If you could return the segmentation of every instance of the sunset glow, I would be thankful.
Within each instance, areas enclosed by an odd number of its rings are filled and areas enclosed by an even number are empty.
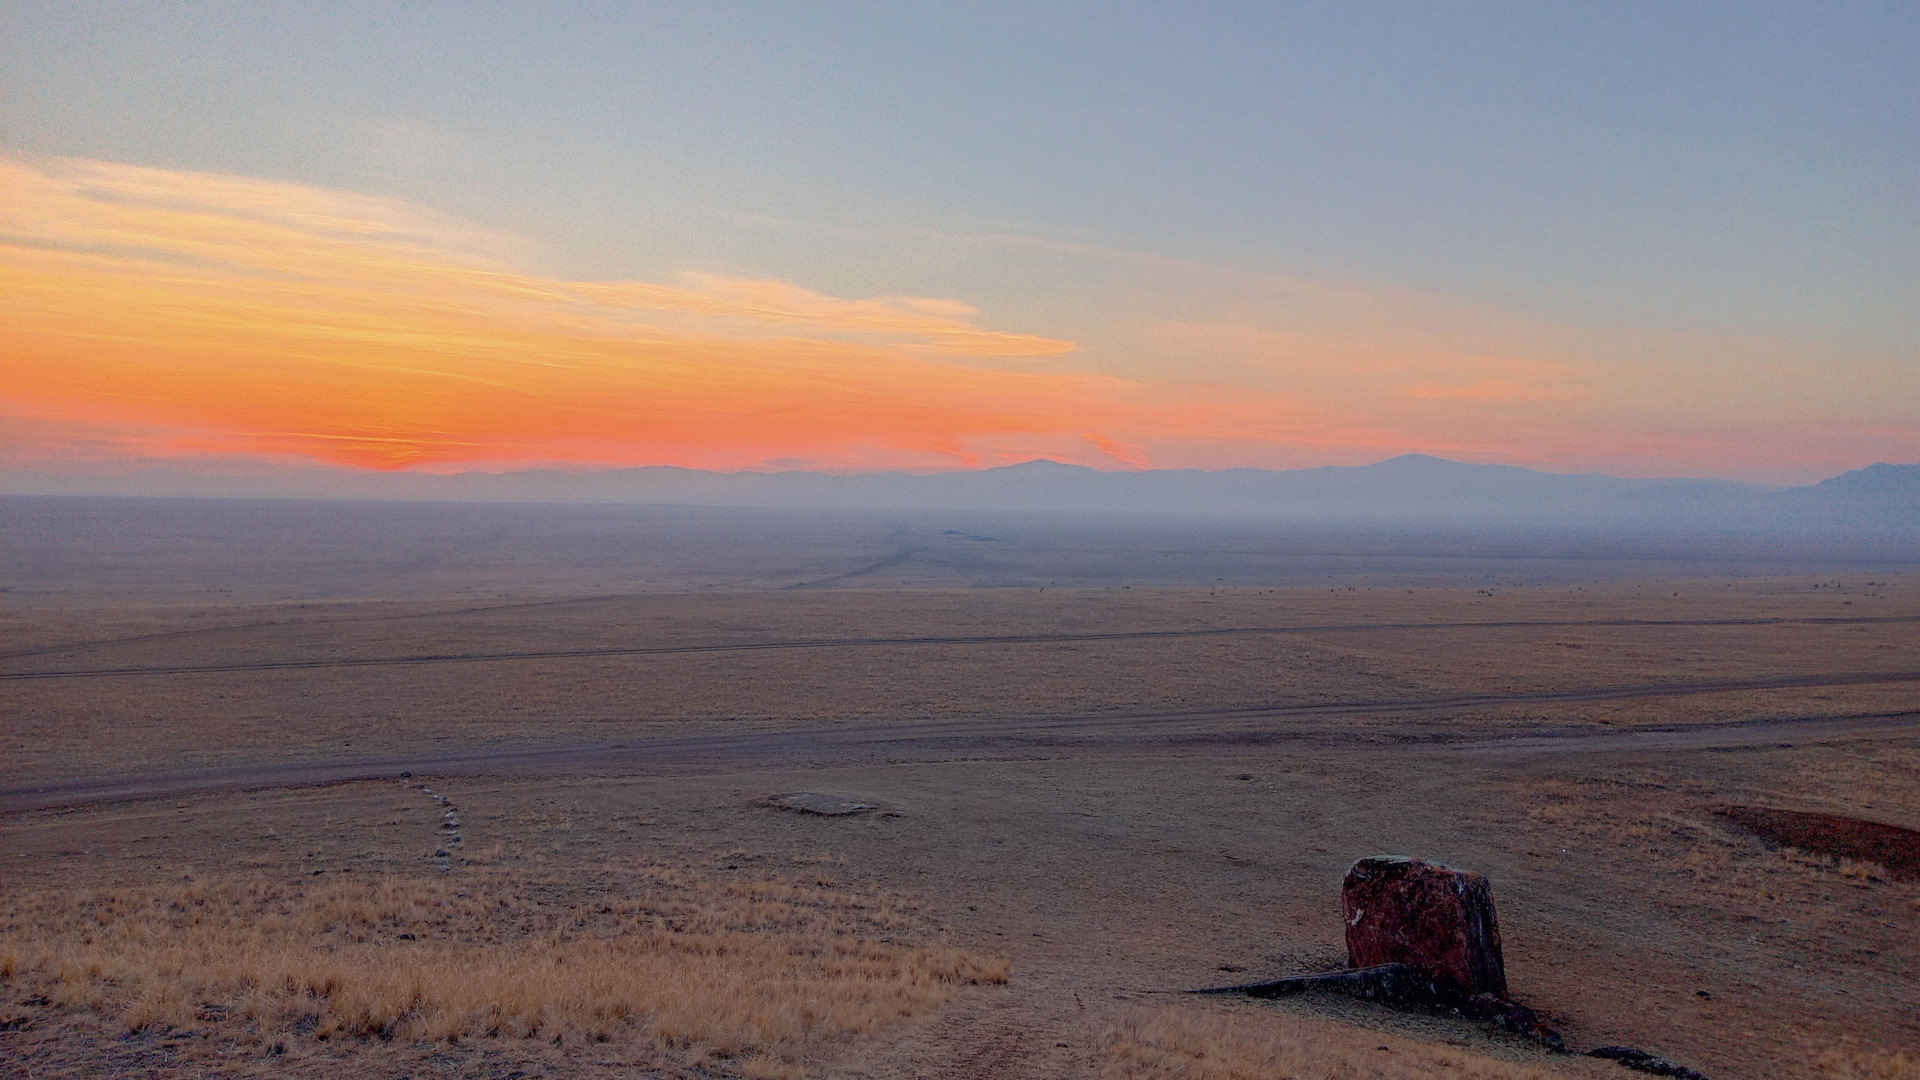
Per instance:
[[[1376,456],[1409,448],[1499,460],[1521,445],[1537,456],[1576,458],[1617,403],[1619,377],[1578,358],[1576,345],[1521,327],[1480,328],[1503,341],[1466,342],[1410,298],[1323,297],[1290,333],[1248,322],[1143,324],[1137,340],[1149,348],[1220,358],[1210,374],[1149,381],[1060,364],[1078,351],[1072,341],[985,326],[964,301],[918,297],[834,298],[793,283],[685,272],[666,282],[560,280],[517,269],[510,256],[527,244],[405,204],[296,185],[69,160],[4,164],[8,241],[0,250],[9,354],[3,405],[13,424],[36,431],[14,454],[173,459],[240,454],[387,470],[669,464],[710,468],[933,469],[1001,464],[1039,457],[1117,468],[1271,461],[1277,455]],[[1403,325],[1377,325],[1393,303]],[[1669,450],[1656,430],[1640,438]]]
[[[1355,466],[1410,452],[1559,471],[1804,483],[1874,462],[1920,460],[1920,327],[1914,321],[1911,65],[1883,47],[1902,34],[1831,20],[1748,40],[1723,15],[1627,13],[1595,23],[1564,12],[1333,18],[1233,4],[1183,19],[966,9],[880,15],[773,9],[594,9],[563,17],[429,5],[336,13],[182,6],[71,15],[23,10],[0,79],[0,469],[56,476],[238,468],[455,471],[676,465],[720,470],[941,471],[1049,458],[1103,469]],[[1688,41],[1729,49],[1709,72]]]
[[[521,273],[475,250],[481,238],[394,205],[301,187],[64,161],[52,168],[4,167],[12,240],[3,250],[11,351],[6,405],[20,415],[176,432],[137,448],[150,454],[259,453],[378,468],[543,462],[741,467],[795,455],[830,466],[973,464],[985,453],[1057,452],[1080,439],[1066,436],[1117,418],[1129,388],[1115,379],[980,366],[974,360],[1032,362],[1072,351],[1073,343],[977,327],[965,304],[920,298],[835,299],[786,283],[688,275],[674,284],[565,282]]]

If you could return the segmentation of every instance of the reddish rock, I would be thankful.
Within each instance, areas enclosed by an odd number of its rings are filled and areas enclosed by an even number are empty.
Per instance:
[[[1408,857],[1380,856],[1361,859],[1349,870],[1342,888],[1350,966],[1358,968],[1404,963],[1450,992],[1469,997],[1485,993],[1505,1000],[1507,993],[1499,930],[1487,878]]]

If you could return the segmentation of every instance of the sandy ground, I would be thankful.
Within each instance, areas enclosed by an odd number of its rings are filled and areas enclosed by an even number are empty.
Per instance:
[[[1014,981],[970,999],[942,1020],[854,1050],[835,1076],[969,1075],[957,1066],[990,1042],[1005,1059],[998,1075],[1059,1076],[1090,1072],[1100,1032],[1126,1008],[1174,990],[1335,966],[1342,960],[1337,882],[1355,856],[1407,851],[1485,872],[1494,880],[1514,992],[1551,1015],[1573,1043],[1647,1045],[1715,1076],[1797,1076],[1818,1051],[1850,1035],[1878,1046],[1914,1046],[1920,892],[1911,885],[1844,874],[1835,866],[1770,850],[1710,813],[1726,801],[1827,808],[1920,825],[1920,737],[1675,755],[1514,755],[1385,745],[1359,751],[1264,747],[1108,749],[808,770],[663,777],[460,778],[433,782],[464,808],[464,850],[451,875],[508,865],[581,896],[616,895],[632,866],[663,860],[718,874],[812,875],[921,896],[961,942],[1011,958]],[[137,880],[179,872],[403,873],[432,867],[433,815],[393,782],[268,791],[15,816],[5,823],[9,888]],[[1501,1046],[1491,1033],[1350,1003],[1285,1002],[1280,1008],[1332,1008],[1355,1022]],[[760,808],[762,795],[812,789],[879,804],[883,812],[831,819]]]
[[[146,776],[186,777],[173,795],[0,813],[0,888],[101,889],[188,874],[514,876],[571,903],[618,896],[637,867],[670,865],[722,879],[780,877],[911,896],[957,945],[1012,960],[1009,984],[974,988],[945,1010],[836,1047],[816,1071],[846,1077],[1098,1076],[1110,1027],[1140,1006],[1182,1005],[1181,989],[1324,969],[1343,962],[1338,882],[1355,857],[1404,852],[1484,872],[1493,880],[1514,994],[1547,1014],[1576,1048],[1619,1042],[1657,1051],[1718,1079],[1813,1076],[1811,1061],[1834,1044],[1920,1051],[1920,887],[1859,866],[1770,847],[1713,812],[1730,804],[1822,810],[1920,828],[1920,668],[1920,577],[1785,572],[1431,585],[1426,583],[659,591],[585,596],[191,599],[152,593],[60,604],[51,590],[5,608],[3,741],[7,791]],[[45,1075],[194,1075],[213,1066],[271,1076],[255,1049],[220,1051],[33,1006],[15,983],[0,989],[0,1059]],[[528,1048],[479,1043],[334,1046],[298,1062],[300,1075],[631,1075],[636,1059],[617,1047]],[[586,745],[632,752],[418,774],[461,807],[461,842],[441,868],[437,813],[396,777],[322,786],[195,791],[191,773],[457,754]],[[1481,1026],[1342,999],[1208,1005],[1301,1012],[1587,1075],[1634,1075],[1611,1065],[1566,1059]],[[817,791],[877,805],[875,812],[828,818],[766,808],[769,794]],[[652,739],[751,738],[677,759],[641,754]],[[946,735],[881,744],[842,734],[944,730]],[[1754,683],[1746,689],[1634,694],[1689,683]],[[693,1075],[684,1061],[650,1060],[662,1075]]]

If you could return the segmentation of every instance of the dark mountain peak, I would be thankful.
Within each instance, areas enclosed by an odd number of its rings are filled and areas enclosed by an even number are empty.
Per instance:
[[[1369,467],[1377,468],[1390,466],[1407,467],[1473,468],[1472,465],[1433,455],[1421,453],[1407,453],[1383,460]]]
[[[1879,463],[1844,473],[1814,485],[1814,490],[1838,494],[1883,496],[1908,495],[1920,501],[1920,464],[1900,464]]]
[[[997,467],[982,471],[1008,476],[1060,476],[1096,474],[1100,471],[1085,466],[1063,463],[1044,458],[1040,458],[1005,466]]]
[[[1536,475],[1554,475],[1514,466],[1495,464],[1473,464],[1428,454],[1410,453],[1386,459],[1371,465],[1358,467],[1366,471],[1404,475],[1441,475],[1458,476],[1481,475],[1511,475],[1524,473]]]

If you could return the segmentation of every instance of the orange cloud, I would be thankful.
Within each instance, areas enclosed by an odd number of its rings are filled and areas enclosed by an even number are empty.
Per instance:
[[[1097,432],[1082,433],[1080,437],[1111,459],[1134,468],[1146,468],[1150,465],[1146,448],[1137,444],[1122,442]]]
[[[1069,444],[1086,424],[1112,418],[1129,385],[1099,376],[998,368],[978,361],[1039,360],[1072,351],[1071,342],[978,327],[974,308],[952,301],[908,297],[844,300],[785,283],[688,274],[671,283],[562,281],[519,272],[501,257],[515,242],[386,201],[292,185],[64,160],[40,167],[0,163],[7,241],[0,249],[0,305],[9,355],[3,395],[14,414],[174,430],[173,452],[290,454],[376,469],[481,462],[681,463],[735,468],[795,455],[826,464],[923,466],[976,458],[983,442],[1015,454]]]

